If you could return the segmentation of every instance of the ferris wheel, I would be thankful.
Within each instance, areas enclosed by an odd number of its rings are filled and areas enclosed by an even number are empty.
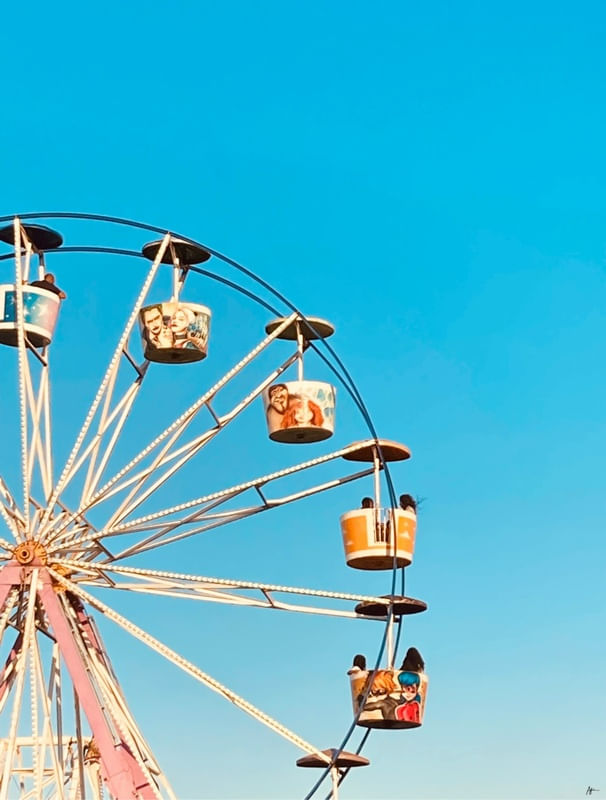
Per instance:
[[[335,796],[351,769],[370,765],[362,750],[370,731],[415,728],[422,724],[428,689],[423,659],[413,646],[402,659],[402,618],[426,610],[425,602],[405,595],[404,576],[413,559],[417,506],[410,494],[396,495],[387,465],[410,458],[407,446],[378,436],[356,386],[329,341],[336,329],[324,318],[304,315],[268,284],[232,260],[195,240],[150,225],[96,215],[53,213],[0,218],[0,243],[0,362],[3,376],[2,417],[6,424],[0,476],[0,800],[35,798],[143,800],[177,797],[137,722],[97,625],[108,622],[293,746],[293,767],[315,768],[306,797]],[[164,598],[164,602],[199,601],[213,608],[249,608],[284,614],[333,618],[347,624],[372,626],[376,632],[376,653],[366,655],[345,653],[341,681],[349,684],[351,711],[338,742],[311,742],[208,673],[120,609],[124,593],[142,598]],[[269,565],[279,571],[286,550],[265,521],[275,516],[283,527],[289,509],[307,508],[353,486],[360,486],[354,508],[330,503],[348,567],[384,574],[384,593],[361,593],[283,585],[229,575],[201,576],[191,562],[203,564],[205,544],[222,533],[263,520],[264,534],[276,549]],[[122,331],[94,330],[86,336],[87,367],[98,372],[95,392],[62,389],[67,367],[75,382],[73,307],[70,255],[80,258],[109,258],[129,263],[130,299],[112,285],[111,298],[125,321]],[[347,413],[346,431],[358,431],[350,441],[338,441],[337,389],[340,415]],[[55,227],[61,219],[73,234],[73,245]],[[256,331],[251,323],[261,311],[266,323]],[[86,244],[92,226],[102,244]],[[174,568],[180,552],[186,553],[181,571]],[[15,375],[16,393],[9,392],[10,373]],[[243,306],[254,306],[254,316],[240,311]]]

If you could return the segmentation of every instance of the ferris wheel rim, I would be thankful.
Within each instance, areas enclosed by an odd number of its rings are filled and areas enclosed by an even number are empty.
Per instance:
[[[131,227],[155,233],[166,234],[166,229],[127,219],[103,215],[72,212],[30,212],[0,218],[0,222],[15,219],[66,219],[86,221],[96,221]],[[277,290],[261,278],[226,255],[184,235],[170,232],[174,236],[197,247],[202,248],[222,262],[237,269],[268,291],[282,303],[300,316],[313,332],[313,318],[309,318]],[[339,376],[341,381],[349,382],[352,391],[359,401],[358,407],[371,434],[386,476],[393,506],[395,504],[395,493],[388,465],[389,458],[384,458],[381,449],[381,441],[378,436],[374,424],[355,383],[333,348],[327,345],[329,351],[344,371],[346,377]],[[83,247],[60,247],[50,249],[44,252],[97,252],[143,258],[147,258],[143,253],[119,248]],[[258,296],[235,283],[195,266],[187,265],[188,271],[205,274],[209,277],[217,277],[232,288],[240,290],[250,298],[275,313],[279,312]],[[357,720],[355,718],[336,754],[340,754],[351,737]],[[310,798],[328,773],[329,767],[313,789],[305,798]],[[397,570],[394,563],[392,574],[392,594],[394,589]],[[381,659],[385,641],[383,641],[377,660],[377,666]],[[12,258],[13,254],[0,256],[0,260]],[[321,333],[317,332],[317,338],[324,339]]]

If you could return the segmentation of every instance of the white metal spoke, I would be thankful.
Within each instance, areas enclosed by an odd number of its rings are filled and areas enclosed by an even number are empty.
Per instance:
[[[43,732],[44,747],[48,746],[50,752],[53,772],[50,779],[54,782],[60,798],[64,799],[64,793],[63,788],[65,780],[63,769],[63,763],[60,757],[60,753],[55,749],[54,742],[51,711],[52,693],[52,686],[48,695],[45,690],[44,676],[41,656],[37,640],[35,640],[30,652],[37,681],[44,719]],[[40,765],[44,766],[45,748],[41,750]],[[57,724],[57,742],[61,741],[61,733],[59,724]],[[50,669],[54,669],[54,658]]]
[[[116,369],[112,372],[105,394],[104,402],[103,402],[98,424],[97,433],[93,438],[92,447],[89,460],[87,473],[82,494],[82,498],[87,495],[90,482],[95,465],[100,443],[101,436],[100,431],[104,430],[110,407],[116,381],[122,360],[118,359],[116,363]],[[77,472],[77,469],[73,469],[66,482]]]
[[[379,597],[332,591],[194,575],[124,566],[106,565],[97,566],[76,560],[61,559],[56,562],[72,572],[83,573],[71,578],[80,585],[87,584],[103,588],[108,588],[147,594],[160,595],[236,605],[355,619],[377,619],[334,607],[329,608],[286,602],[275,597],[276,593],[296,596],[354,603],[366,602],[385,605],[387,616],[389,605],[389,599]],[[120,576],[130,578],[132,582],[118,582]],[[116,577],[108,578],[108,573]]]
[[[194,455],[224,427],[236,417],[261,391],[281,374],[296,358],[296,354],[285,361],[282,366],[273,372],[266,381],[228,414],[223,415],[223,423],[214,426],[203,434],[168,455],[170,449],[201,410],[209,407],[210,403],[229,382],[237,374],[273,342],[284,328],[297,316],[293,314],[290,318],[264,339],[160,434],[142,450],[101,488],[80,505],[71,517],[46,537],[49,542],[66,529],[72,520],[98,503],[140,481],[140,485],[157,469],[182,456],[177,467],[172,467],[169,471],[171,475]],[[142,460],[156,449],[167,437],[171,437],[166,445],[155,458],[152,464],[127,480],[118,483],[136,467]],[[136,490],[133,490],[122,504],[127,504]],[[46,530],[52,529],[54,525],[49,525]]]
[[[118,437],[132,407],[142,382],[142,373],[145,374],[146,370],[142,369],[133,383],[126,391],[110,413],[105,414],[99,424],[95,435],[81,453],[72,466],[66,478],[66,486],[76,474],[89,459],[89,468],[83,494],[88,493],[88,486],[92,479],[91,473],[101,444],[103,435],[107,432],[116,419],[119,418],[106,449],[100,466],[102,470],[105,462],[110,456]],[[52,531],[56,525],[56,521],[47,527],[47,531]],[[110,388],[114,385],[110,383]]]
[[[143,378],[149,366],[149,361],[141,369],[141,374],[135,381],[132,387],[130,388],[111,437],[102,456],[97,470],[93,473],[94,463],[92,459],[86,483],[81,498],[81,504],[85,504],[94,492],[101,478],[120,435],[124,425],[132,407],[137,394],[142,384]],[[120,404],[116,408],[117,411]]]
[[[24,284],[29,280],[30,264],[33,247],[23,227],[19,225],[20,231],[20,240],[14,239],[19,243],[15,250],[16,262],[20,254],[22,241],[25,248],[24,266],[21,270],[21,279],[15,290],[18,334],[20,388],[25,396],[26,404],[24,423],[26,432],[22,437],[22,446],[27,454],[27,473],[26,482],[28,490],[27,496],[24,500],[24,511],[26,532],[28,528],[27,522],[30,511],[31,493],[34,463],[37,457],[38,466],[45,496],[50,493],[52,480],[51,468],[49,430],[47,424],[44,433],[41,424],[42,414],[49,415],[48,400],[48,349],[44,348],[43,355],[39,355],[26,338],[25,329],[25,315],[23,303]],[[35,390],[27,350],[34,354],[42,365],[39,371],[39,379]],[[31,420],[31,435],[27,432]]]
[[[182,540],[248,517],[277,508],[282,505],[306,498],[368,475],[373,470],[367,470],[340,478],[279,498],[274,498],[262,504],[223,512],[211,512],[206,510],[189,515],[183,519],[175,521],[163,527],[151,536],[129,547],[117,554],[108,556],[101,563],[110,563]],[[49,549],[49,553],[67,552],[73,554],[86,547],[91,542],[99,542],[103,539],[123,533],[104,534],[99,532],[79,539],[76,543],[55,546]],[[202,524],[171,536],[166,535],[176,529],[200,520],[206,521]],[[216,501],[207,508],[213,508],[219,503]],[[134,530],[146,530],[145,526]],[[158,526],[148,526],[154,529]],[[128,533],[134,533],[131,529]]]
[[[118,739],[123,740],[158,800],[163,799],[156,783],[161,774],[151,751],[127,709],[116,678],[108,663],[100,645],[87,636],[79,624],[73,609],[69,604],[64,602],[64,607],[75,638],[78,642],[87,670],[94,680],[96,690],[117,734]],[[172,790],[168,789],[169,794],[175,800]],[[98,638],[98,633],[95,629],[94,638]]]
[[[108,522],[108,526],[115,525],[128,516],[152,494],[214,438],[251,403],[295,361],[296,356],[292,355],[283,364],[266,377],[261,384],[228,412],[217,419],[217,424],[208,429],[204,432],[172,452],[168,449],[170,445],[163,449],[149,467],[116,487],[106,495],[104,500],[134,483],[137,483]],[[175,459],[179,459],[168,469],[148,488],[137,496],[137,492],[154,473]],[[179,436],[184,431],[180,429]]]
[[[19,541],[19,530],[23,525],[23,520],[17,515],[13,509],[9,509],[0,499],[0,512],[10,533],[12,534],[16,541]],[[0,546],[8,550],[12,550],[12,545],[2,538],[0,538]]]
[[[4,479],[0,477],[0,494],[4,499],[7,505],[12,511],[17,512],[18,508],[17,503],[14,497],[10,491]]]
[[[141,307],[146,297],[168,244],[170,237],[167,233],[150,268],[150,269],[116,348],[80,431],[57,484],[52,494],[44,517],[42,521],[42,525],[48,522],[56,501],[69,479],[72,466],[78,454],[111,380],[114,373],[117,368]]]
[[[13,224],[15,271],[15,318],[17,335],[18,385],[21,452],[21,468],[23,495],[23,504],[19,514],[23,521],[23,528],[11,526],[5,518],[17,540],[28,537],[30,529],[30,507],[34,465],[37,461],[44,492],[48,498],[52,483],[52,460],[50,438],[50,420],[47,349],[40,355],[27,339],[24,300],[25,285],[29,278],[30,264],[33,246],[19,220],[15,217]],[[30,356],[40,362],[39,375],[36,387],[30,367]]]
[[[168,453],[159,461],[146,471],[110,519],[107,525],[111,526],[118,523],[127,517],[214,438],[248,406],[269,385],[293,362],[294,357],[290,357],[281,368],[270,374],[260,386],[247,396],[227,414],[220,417],[217,424],[178,449],[172,453]],[[137,495],[144,483],[156,470],[161,468],[175,458],[178,459],[144,491]]]
[[[373,470],[366,470],[341,478],[332,480],[305,490],[268,501],[262,504],[237,510],[213,514],[200,514],[195,516],[199,519],[208,519],[206,523],[184,532],[169,536],[165,535],[182,524],[178,522],[174,523],[161,530],[161,534],[164,538],[160,541],[150,541],[158,537],[151,537],[143,543],[135,545],[108,559],[113,561],[161,547],[191,536],[196,535],[259,513],[265,512],[285,504],[293,502],[336,487],[370,474]]]
[[[51,414],[50,387],[49,372],[50,374],[50,353],[49,348],[45,348],[43,352],[46,363],[46,367],[43,374],[44,379],[43,398],[43,419],[45,435],[44,436],[45,457],[47,472],[49,477],[50,487],[45,496],[45,502],[49,502],[53,484],[53,473],[52,435]]]
[[[36,441],[36,449],[38,456],[38,463],[43,485],[44,497],[46,501],[52,490],[52,451],[49,434],[46,428],[46,414],[49,398],[49,377],[48,352],[46,348],[46,366],[42,369],[39,382],[35,421]],[[50,414],[50,407],[47,412]]]
[[[13,222],[13,232],[15,237],[14,240],[15,244],[19,243],[19,248],[25,249],[24,260],[22,271],[22,279],[25,284],[29,281],[29,274],[31,262],[31,258],[33,251],[33,246],[25,230],[21,224],[19,219],[15,218]],[[17,235],[17,229],[18,231],[18,238]]]
[[[96,529],[86,518],[83,514],[78,516],[76,521],[76,516],[72,510],[66,507],[59,499],[56,504],[60,509],[55,518],[55,521],[61,522],[68,518],[74,517],[74,522],[71,530],[72,536],[74,533],[91,534],[93,538],[97,536]],[[36,509],[36,513],[34,521],[42,516],[44,507],[32,498],[32,503]],[[88,549],[96,554],[104,549],[102,545],[95,543],[95,546]],[[39,536],[39,528],[32,524],[32,531],[35,536]]]
[[[111,692],[112,702],[116,702],[120,710],[118,715],[113,714],[114,719],[118,721],[118,726],[122,731],[121,717],[130,727],[131,732],[138,741],[138,746],[145,754],[146,759],[150,761],[153,768],[154,773],[159,772],[158,766],[149,747],[137,726],[127,706],[120,685],[103,646],[99,632],[92,618],[88,617],[87,622],[88,630],[86,638],[90,647],[85,648],[90,667],[95,669],[98,680],[103,682],[106,690]],[[80,638],[83,632],[79,625],[75,610],[70,604],[65,603],[65,609],[76,638]]]
[[[218,500],[227,500],[250,489],[265,487],[272,482],[343,457],[360,449],[363,444],[357,443],[327,454],[304,461],[290,467],[284,468],[231,487],[143,516],[129,522],[118,525],[111,529],[105,528],[99,533],[125,532],[137,528],[141,523],[145,523]]]
[[[232,702],[236,706],[298,747],[308,753],[315,755],[329,764],[329,758],[312,745],[201,670],[176,652],[119,614],[74,583],[53,570],[49,569],[54,578],[136,638],[177,666],[197,680]]]
[[[19,395],[21,438],[21,462],[23,497],[23,511],[26,531],[29,527],[29,506],[30,486],[28,470],[28,428],[26,382],[26,372],[29,376],[29,369],[25,341],[23,298],[23,276],[21,260],[21,226],[19,220],[15,217],[13,225],[13,230],[15,249],[15,304],[17,327],[17,337],[19,384]],[[17,537],[21,539],[21,534],[17,530]]]
[[[152,583],[139,585],[133,583],[129,584],[116,583],[112,588],[141,594],[179,598],[188,598],[207,602],[216,603],[309,614],[321,616],[329,616],[350,619],[367,619],[376,621],[377,617],[364,617],[353,612],[329,608],[324,608],[283,602],[270,597],[256,599],[223,592],[207,590],[184,591],[178,585],[175,590],[160,587]],[[110,588],[103,584],[98,584],[103,588]],[[79,585],[86,583],[82,581]]]
[[[281,330],[287,326],[287,321],[267,337],[231,369],[193,404],[140,452],[93,496],[85,508],[78,508],[78,512],[84,510],[94,504],[95,500],[105,496],[108,490],[114,486],[119,480],[127,474],[144,458],[148,455],[168,437],[175,432],[179,436],[191,422],[199,411],[207,406],[227,383],[266,348],[270,343],[276,339]],[[123,488],[129,485],[132,481],[125,484]]]
[[[97,656],[91,660],[97,681],[101,688],[105,702],[112,714],[113,718],[117,720],[120,731],[128,738],[127,743],[135,755],[140,751],[139,765],[143,771],[148,773],[147,777],[152,783],[160,774],[160,769],[149,746],[135,722],[125,702],[120,688],[115,679]]]
[[[100,661],[93,657],[89,662],[104,701],[104,705],[108,708],[112,716],[117,722],[121,734],[158,800],[162,800],[162,794],[157,785],[157,781],[161,773],[150,750],[122,700],[121,695],[110,675]],[[172,800],[177,800],[169,786],[164,786]]]
[[[47,367],[42,370],[40,378],[37,397],[34,396],[33,382],[29,370],[25,371],[26,391],[29,405],[32,424],[31,439],[28,460],[28,481],[31,487],[35,458],[37,457],[45,498],[51,492],[51,480],[46,459],[47,451],[43,443],[40,423],[43,407],[45,391],[45,387],[47,380]]]
[[[153,530],[152,535],[112,557],[112,561],[149,549],[149,545],[174,530],[204,519],[215,521],[164,540],[157,546],[181,539],[248,516],[324,491],[368,475],[372,472],[372,468],[344,476],[280,498],[265,499],[263,505],[228,512],[214,517],[210,512],[222,504],[250,490],[265,489],[271,483],[343,457],[363,447],[365,443],[356,443],[339,450],[251,480],[138,518],[112,527],[107,526],[96,532],[80,536],[68,532],[62,537],[57,536],[53,546],[49,546],[49,552],[73,552],[91,542],[122,534]],[[153,524],[169,516],[192,509],[192,513],[167,523]],[[61,543],[61,537],[67,540]]]

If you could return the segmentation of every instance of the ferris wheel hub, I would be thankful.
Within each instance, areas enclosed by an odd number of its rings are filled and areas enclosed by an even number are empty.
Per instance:
[[[47,562],[47,555],[46,550],[42,544],[34,540],[28,540],[19,544],[13,549],[13,554],[18,563],[25,565],[29,565],[35,562],[45,565]]]

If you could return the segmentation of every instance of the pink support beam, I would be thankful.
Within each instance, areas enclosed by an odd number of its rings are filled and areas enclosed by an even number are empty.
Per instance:
[[[56,596],[50,575],[46,569],[41,569],[38,592],[69,672],[80,703],[86,715],[101,757],[101,768],[109,793],[117,800],[153,800],[156,796],[145,777],[141,782],[141,770],[132,768],[136,761],[122,742],[115,741],[103,709],[96,694],[90,675],[74,640],[68,619]]]
[[[15,562],[10,562],[0,569],[0,614],[4,609],[4,605],[11,589],[15,586],[20,585],[23,581],[25,569]]]
[[[83,604],[79,598],[72,593],[67,592],[67,600],[73,609],[78,621],[80,629],[85,633],[96,652],[99,658],[106,668],[110,671],[110,664],[99,636],[89,617]]]
[[[121,738],[119,742],[115,741],[105,713],[99,701],[89,673],[75,642],[69,622],[56,596],[50,575],[43,567],[40,572],[39,597],[53,629],[61,653],[69,671],[80,703],[87,717],[100,754],[102,772],[109,792],[117,800],[156,800],[157,795],[128,746]],[[32,568],[11,562],[0,569],[0,615],[4,609],[7,597],[13,587],[28,583]],[[109,665],[104,649],[80,601],[74,597],[73,605],[77,616],[79,625],[105,665]],[[22,636],[18,635],[0,675],[0,701],[10,687],[13,676],[6,677],[22,646]],[[113,720],[116,727],[120,729],[119,720]]]
[[[85,633],[96,653],[110,674],[114,674],[100,637],[100,636],[80,599],[68,591],[67,596],[68,602],[72,607],[76,615],[80,629]],[[129,746],[121,739],[121,745],[124,757],[128,762],[130,768],[136,779],[142,800],[154,800],[157,796],[151,787],[139,764],[133,755]],[[111,717],[122,736],[124,733],[120,720]]]

